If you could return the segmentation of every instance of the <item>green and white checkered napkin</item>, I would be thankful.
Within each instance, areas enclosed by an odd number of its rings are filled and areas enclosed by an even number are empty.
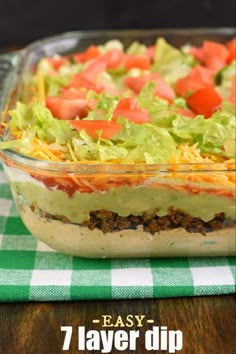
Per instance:
[[[236,257],[212,258],[142,259],[122,259],[118,260],[98,259],[82,259],[61,254],[53,250],[35,239],[23,225],[16,209],[4,174],[0,164],[0,301],[48,301],[86,299],[154,298],[235,293],[235,288],[236,273]]]

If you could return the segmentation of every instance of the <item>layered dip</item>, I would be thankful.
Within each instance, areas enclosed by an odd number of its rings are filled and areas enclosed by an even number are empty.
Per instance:
[[[235,255],[235,46],[236,40],[232,39],[222,44],[207,40],[197,47],[187,44],[179,49],[160,37],[151,46],[135,41],[126,48],[118,39],[110,40],[101,45],[90,45],[85,50],[62,56],[43,57],[24,79],[24,87],[17,103],[10,112],[4,111],[1,126],[3,138],[0,146],[4,167],[9,179],[15,201],[24,222],[32,233],[50,246],[62,252],[85,257],[121,257],[227,255]]]

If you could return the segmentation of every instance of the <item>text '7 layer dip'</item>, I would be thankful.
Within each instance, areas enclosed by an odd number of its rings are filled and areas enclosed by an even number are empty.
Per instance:
[[[31,232],[50,246],[62,252],[85,257],[127,257],[205,255],[235,255],[235,54],[235,38],[223,44],[205,40],[199,48],[188,44],[180,48],[174,47],[163,38],[159,38],[149,47],[135,40],[127,49],[119,40],[112,40],[100,45],[91,45],[84,51],[63,56],[43,57],[27,77],[20,99],[10,112],[3,112],[1,128],[6,133],[0,145],[4,166],[10,182],[14,198],[23,220]]]

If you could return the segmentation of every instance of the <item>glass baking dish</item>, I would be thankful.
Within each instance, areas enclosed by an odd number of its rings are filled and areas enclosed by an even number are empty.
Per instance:
[[[107,163],[67,163],[39,160],[21,154],[9,149],[0,151],[3,166],[9,181],[14,199],[23,221],[33,235],[58,251],[80,257],[108,258],[127,257],[165,257],[188,256],[228,256],[236,254],[235,233],[235,164],[227,165],[223,163],[143,164],[133,164],[123,165]],[[62,55],[84,50],[91,44],[101,44],[112,39],[120,39],[126,48],[134,39],[151,46],[157,37],[163,37],[169,42],[177,46],[181,46],[188,43],[198,46],[206,39],[221,42],[228,40],[234,35],[234,30],[229,28],[218,29],[171,30],[75,32],[67,33],[35,42],[21,51],[0,56],[0,108],[6,112],[14,107],[17,100],[24,87],[24,80],[42,57],[48,57],[58,54]],[[97,184],[103,186],[100,190],[93,186]],[[4,132],[0,132],[2,141],[5,139]],[[217,184],[212,182],[215,178]]]

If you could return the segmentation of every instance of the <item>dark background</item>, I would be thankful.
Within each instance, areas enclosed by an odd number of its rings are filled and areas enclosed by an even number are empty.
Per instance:
[[[111,0],[44,0],[0,0],[0,47],[5,47],[13,45],[24,45],[36,39],[61,32],[74,30],[97,29],[113,29],[152,28],[195,27],[209,27],[232,26],[236,26],[236,4],[235,0],[151,0],[119,0],[115,1]]]

